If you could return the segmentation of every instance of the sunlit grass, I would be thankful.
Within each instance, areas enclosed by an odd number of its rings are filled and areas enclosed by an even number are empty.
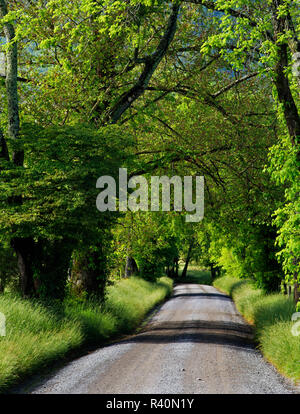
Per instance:
[[[63,305],[44,306],[36,301],[30,301],[8,294],[0,295],[0,310],[6,317],[6,336],[0,338],[0,391],[4,390],[26,376],[47,365],[52,361],[62,358],[71,350],[90,344],[101,344],[109,339],[134,330],[152,308],[172,292],[172,280],[163,276],[154,284],[138,278],[134,278],[123,280],[109,287],[105,304],[101,305],[95,301],[89,301],[85,303],[67,299]]]
[[[187,272],[187,274],[185,278],[181,278],[181,274],[183,269],[183,264],[179,269],[179,276],[177,280],[180,283],[194,283],[210,285],[212,284],[211,274],[209,270],[203,269],[196,265],[189,265]]]
[[[291,330],[294,323],[291,320],[292,315],[295,311],[295,305],[292,299],[287,297],[280,293],[265,295],[262,290],[254,288],[250,281],[242,280],[229,276],[224,276],[213,281],[214,286],[225,293],[229,294],[233,299],[238,309],[247,320],[255,325],[256,334],[256,338],[260,348],[266,358],[275,365],[280,372],[297,382],[300,380],[300,336],[293,336]]]

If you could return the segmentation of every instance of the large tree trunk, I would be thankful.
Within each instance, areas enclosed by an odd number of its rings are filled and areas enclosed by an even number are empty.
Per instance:
[[[210,263],[211,277],[213,281],[216,277],[217,275],[217,270],[214,264],[215,263]]]
[[[8,133],[11,139],[15,140],[19,138],[20,121],[19,116],[18,87],[17,89],[18,79],[17,75],[18,69],[18,55],[17,42],[14,41],[15,35],[15,31],[13,25],[7,22],[4,26],[4,31],[6,42],[10,45],[6,52],[6,77],[5,81],[6,85],[7,101],[8,125]],[[18,150],[13,153],[12,159],[15,165],[19,166],[23,166],[24,154],[22,150]],[[5,0],[0,0],[0,17],[3,18],[7,15],[8,11]]]
[[[138,268],[134,258],[130,256],[127,256],[126,259],[125,272],[124,277],[127,278],[137,273],[138,272]]]
[[[297,145],[296,144],[296,138],[300,136],[300,119],[297,107],[294,100],[290,87],[288,78],[285,72],[288,65],[288,46],[285,44],[278,46],[278,59],[275,70],[276,75],[275,80],[275,84],[278,96],[279,101],[282,105],[285,119],[290,138],[293,146]]]
[[[288,45],[279,40],[282,35],[286,33],[287,27],[293,32],[292,22],[289,15],[286,17],[285,15],[279,16],[279,7],[284,5],[281,0],[273,0],[274,33],[275,41],[278,41],[277,50],[278,50],[277,57],[277,62],[275,68],[275,84],[278,96],[278,100],[282,104],[284,116],[286,124],[292,145],[294,146],[298,145],[298,140],[300,136],[300,116],[291,90],[289,78],[287,72],[289,62],[288,57]],[[296,32],[294,30],[294,37],[292,53],[300,51],[300,44],[298,40]],[[299,299],[298,289],[296,287],[298,284],[298,273],[294,275],[295,282],[294,297],[295,301]],[[300,152],[298,149],[297,157],[300,162]],[[294,261],[298,261],[295,257]],[[299,78],[299,73],[296,74]]]
[[[16,253],[19,271],[20,273],[20,283],[22,292],[25,297],[29,297],[35,294],[35,288],[33,276],[33,261],[34,243],[31,238],[15,238],[11,240],[11,244],[14,249]]]
[[[9,154],[6,141],[3,134],[3,132],[0,128],[0,158],[5,159],[3,160],[9,161]],[[1,166],[0,169],[1,171]]]
[[[187,270],[189,265],[190,260],[192,256],[192,251],[194,243],[194,240],[192,239],[189,246],[187,257],[186,259],[184,268],[181,275],[182,278],[186,278],[187,274]]]
[[[300,135],[300,116],[291,90],[289,78],[287,73],[287,69],[289,64],[288,53],[289,45],[279,40],[282,35],[286,33],[286,30],[291,24],[285,15],[278,17],[279,7],[283,5],[282,0],[273,0],[274,35],[275,41],[278,41],[277,50],[277,61],[275,67],[275,77],[274,81],[278,96],[278,100],[282,104],[284,116],[289,135],[293,146],[297,145],[297,139]],[[297,41],[297,49],[300,49],[300,45]],[[298,151],[298,157],[300,154]]]
[[[289,40],[289,47],[291,51],[293,60],[293,68],[292,73],[295,78],[296,78],[298,85],[300,91],[300,39],[298,34],[295,28],[290,12],[288,11],[286,19],[287,19],[287,28],[289,29],[292,36]]]
[[[74,285],[77,293],[84,291],[90,296],[96,296],[100,298],[104,297],[107,275],[106,263],[102,253],[102,247],[98,245],[96,250],[89,249],[89,250],[80,254],[73,261],[72,269],[70,278]]]
[[[14,27],[11,23],[7,23],[3,26],[6,42],[10,45],[6,52],[6,79],[5,79],[7,99],[8,129],[8,135],[13,140],[18,140],[20,127],[19,112],[17,75],[18,69],[18,55],[17,42],[14,41],[15,35]],[[34,241],[29,238],[12,238],[11,244],[15,250],[17,257],[21,280],[20,279],[23,295],[28,296],[32,295],[34,290],[32,263],[32,253],[29,249],[34,248]],[[24,154],[23,150],[17,150],[13,152],[12,159],[13,163],[17,166],[23,166]],[[8,161],[9,157],[7,146],[1,130],[0,136],[1,156]],[[6,0],[0,0],[0,17],[4,18],[8,12]],[[21,197],[12,197],[10,201],[20,203],[22,202]]]

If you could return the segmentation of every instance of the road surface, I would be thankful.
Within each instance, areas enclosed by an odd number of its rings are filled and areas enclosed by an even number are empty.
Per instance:
[[[237,311],[231,299],[211,286],[192,284],[180,284],[175,287],[173,296],[163,304],[140,333],[100,349],[88,355],[73,361],[33,388],[28,392],[35,393],[84,393],[119,394],[123,393],[136,394],[167,394],[248,393],[263,394],[292,393],[297,392],[288,381],[278,374],[274,367],[265,361],[260,353],[255,348],[252,342],[252,329],[243,319]]]

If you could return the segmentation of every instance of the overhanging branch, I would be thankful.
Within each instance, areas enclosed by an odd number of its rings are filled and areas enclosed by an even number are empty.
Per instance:
[[[170,44],[174,37],[176,31],[178,14],[180,5],[173,3],[171,15],[170,15],[165,33],[155,51],[151,55],[144,58],[145,62],[144,68],[137,82],[129,91],[122,95],[110,112],[109,117],[111,123],[116,123],[122,115],[145,91],[157,67],[166,53]]]

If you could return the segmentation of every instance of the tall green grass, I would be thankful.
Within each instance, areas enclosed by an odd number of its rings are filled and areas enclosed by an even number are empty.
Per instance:
[[[181,275],[183,269],[183,265],[181,265],[179,271],[179,276],[177,280],[180,283],[194,283],[210,285],[212,284],[211,272],[209,270],[203,269],[196,265],[189,265],[186,277],[182,280]]]
[[[259,347],[265,357],[276,366],[279,371],[296,382],[300,381],[300,336],[293,336],[291,331],[292,327],[295,322],[291,321],[292,314],[296,311],[292,298],[288,298],[282,294],[270,294],[266,295],[263,291],[254,287],[251,281],[238,279],[227,275],[215,280],[213,284],[215,287],[232,297],[238,309],[247,321],[255,325],[256,338]]]
[[[151,283],[139,278],[134,278],[123,280],[109,287],[105,303],[101,305],[95,301],[80,302],[74,299],[68,299],[61,305],[56,304],[45,306],[35,301],[26,300],[8,294],[0,295],[0,310],[6,317],[6,336],[0,338],[0,388],[2,392],[25,377],[47,365],[52,361],[58,360],[65,356],[69,351],[80,348],[84,345],[101,344],[110,339],[134,330],[152,308],[172,292],[172,280],[163,276],[155,283]]]

